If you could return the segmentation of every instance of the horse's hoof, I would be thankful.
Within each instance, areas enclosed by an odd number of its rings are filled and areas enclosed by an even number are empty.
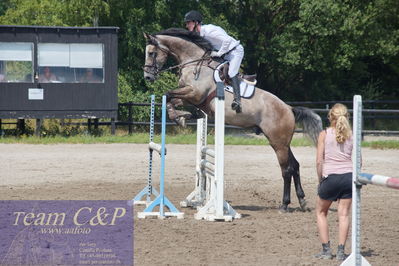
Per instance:
[[[201,110],[200,109],[196,109],[194,113],[193,118],[198,119],[204,118],[205,117],[205,113]]]
[[[309,207],[308,209],[307,206],[307,201],[303,198],[299,199],[299,201],[300,207],[303,212],[308,211],[310,211]]]
[[[288,205],[283,204],[283,206],[282,204],[279,208],[279,212],[282,213],[288,213],[289,212],[288,209]]]
[[[176,117],[175,121],[178,125],[185,128],[186,126],[186,118],[182,116],[177,118]]]

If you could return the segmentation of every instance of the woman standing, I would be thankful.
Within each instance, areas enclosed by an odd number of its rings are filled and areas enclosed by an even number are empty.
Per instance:
[[[317,151],[317,172],[319,181],[318,196],[316,206],[317,224],[319,233],[319,237],[322,244],[322,252],[314,256],[318,258],[329,259],[333,258],[332,252],[330,246],[329,231],[327,219],[328,210],[334,200],[338,202],[339,243],[336,256],[337,260],[344,260],[346,257],[344,250],[349,228],[349,216],[352,200],[352,150],[353,146],[352,131],[349,122],[349,115],[346,106],[341,104],[335,104],[329,112],[328,118],[330,122],[330,127],[320,133],[318,140]]]

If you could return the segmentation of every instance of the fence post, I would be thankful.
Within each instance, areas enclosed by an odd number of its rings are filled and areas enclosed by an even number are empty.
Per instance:
[[[36,122],[35,135],[38,136],[40,136],[40,131],[42,124],[42,119],[38,118],[37,117]]]
[[[130,101],[128,109],[128,120],[129,124],[128,126],[129,132],[128,130],[130,136],[133,132],[132,127],[133,129],[133,125],[132,110],[133,105]]]
[[[115,135],[116,129],[116,127],[115,118],[111,118],[111,134],[114,135]]]

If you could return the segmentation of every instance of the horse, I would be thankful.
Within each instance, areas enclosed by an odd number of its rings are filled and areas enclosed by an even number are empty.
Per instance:
[[[213,117],[215,111],[214,100],[214,92],[216,88],[216,83],[214,79],[214,71],[221,61],[209,56],[212,46],[209,42],[198,34],[183,29],[172,28],[153,34],[144,33],[146,40],[144,72],[144,80],[151,82],[155,81],[161,72],[175,68],[179,70],[179,76],[178,88],[167,92],[168,100],[167,107],[169,118],[181,123],[190,117],[192,113],[182,110],[176,110],[175,107],[192,105]],[[305,107],[291,107],[276,96],[266,91],[256,87],[253,97],[241,100],[242,109],[241,113],[237,113],[230,108],[233,98],[233,93],[225,93],[225,122],[230,125],[246,128],[255,128],[259,133],[263,133],[276,153],[284,182],[282,203],[279,208],[283,212],[289,212],[288,206],[291,202],[291,180],[293,179],[301,210],[307,210],[305,197],[300,178],[300,165],[293,154],[290,145],[294,133],[296,122],[302,123],[304,131],[316,145],[318,136],[322,129],[322,121],[319,115]],[[170,55],[178,64],[166,69],[161,69]]]

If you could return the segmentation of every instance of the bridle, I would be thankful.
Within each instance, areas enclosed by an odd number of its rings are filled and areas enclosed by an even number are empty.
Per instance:
[[[178,68],[179,70],[179,76],[181,76],[182,69],[188,65],[195,63],[197,63],[193,72],[194,75],[196,80],[199,78],[200,72],[204,62],[208,60],[208,64],[204,65],[214,70],[216,69],[209,65],[214,60],[210,57],[210,53],[209,51],[205,51],[201,58],[192,60],[191,61],[169,67],[165,69],[160,69],[158,64],[156,60],[157,54],[157,52],[153,52],[151,56],[152,58],[152,64],[143,66],[143,71],[152,75],[156,76],[163,72],[169,71]],[[152,42],[151,42],[147,44],[149,44],[153,45],[158,49],[162,51],[168,55],[172,53],[169,50],[162,47],[158,43]],[[152,69],[152,71],[150,70],[148,69]]]
[[[159,69],[159,66],[156,60],[157,54],[157,52],[153,52],[150,56],[152,57],[152,64],[143,66],[143,71],[145,72],[153,75],[155,76],[164,71]],[[170,54],[169,50],[163,48],[158,44],[154,42],[147,43],[153,45],[158,49],[162,51],[167,54]],[[145,68],[153,69],[153,71],[150,71]]]

